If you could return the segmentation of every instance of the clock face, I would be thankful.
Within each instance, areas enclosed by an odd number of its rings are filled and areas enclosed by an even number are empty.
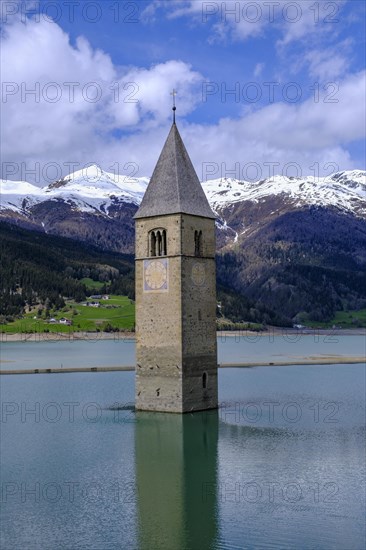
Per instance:
[[[144,291],[168,291],[168,259],[156,259],[154,260],[144,260]]]
[[[197,262],[193,264],[192,269],[191,278],[193,282],[196,286],[202,286],[204,283],[206,278],[205,265],[199,262]]]

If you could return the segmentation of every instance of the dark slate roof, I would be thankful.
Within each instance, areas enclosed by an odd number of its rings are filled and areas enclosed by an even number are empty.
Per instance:
[[[198,178],[183,142],[175,123],[173,124],[159,158],[150,181],[139,208],[134,218],[141,218],[178,213],[184,213],[209,218],[215,218]]]

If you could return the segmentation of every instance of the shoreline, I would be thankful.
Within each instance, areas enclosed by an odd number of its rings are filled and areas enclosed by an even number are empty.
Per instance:
[[[113,332],[109,333],[103,332],[95,333],[97,332],[90,332],[82,331],[80,332],[75,332],[65,333],[61,332],[47,333],[0,333],[0,343],[15,342],[34,342],[38,343],[45,342],[57,342],[62,341],[66,342],[81,341],[88,341],[93,342],[107,340],[113,340],[117,341],[122,340],[135,340],[135,332]]]
[[[365,363],[365,357],[311,357],[298,359],[294,361],[255,362],[241,363],[224,363],[218,364],[218,368],[244,368],[267,367],[292,366],[326,365],[351,364],[361,364]],[[135,366],[102,366],[98,367],[78,367],[27,369],[0,369],[0,375],[44,374],[59,374],[91,372],[95,373],[102,372],[135,371]]]
[[[56,342],[63,341],[67,342],[80,341],[88,341],[93,342],[105,340],[124,341],[134,341],[136,337],[135,332],[114,332],[110,333],[102,332],[83,332],[57,333],[0,333],[0,343],[21,342]],[[251,338],[264,338],[298,336],[326,336],[330,338],[334,336],[350,335],[359,336],[366,336],[366,328],[342,329],[338,328],[320,329],[298,329],[274,327],[270,327],[265,331],[236,330],[232,331],[217,331],[217,338]]]

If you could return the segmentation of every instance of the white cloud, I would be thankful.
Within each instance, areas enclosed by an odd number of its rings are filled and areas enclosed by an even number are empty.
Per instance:
[[[309,64],[309,75],[323,82],[339,78],[346,74],[349,70],[350,64],[349,58],[352,41],[349,39],[337,44],[337,47],[333,47],[322,49],[317,49],[307,52],[304,57],[304,61]]]
[[[285,46],[295,41],[303,40],[316,39],[322,35],[336,32],[340,17],[341,9],[348,0],[336,0],[332,2],[321,1],[316,3],[308,2],[290,2],[286,0],[276,0],[276,2],[254,2],[247,0],[229,0],[209,2],[205,0],[153,0],[144,11],[145,19],[153,22],[158,11],[164,11],[168,18],[190,17],[195,21],[209,28],[211,32],[210,41],[231,39],[240,41],[261,35],[268,30],[275,29],[279,36],[278,41],[278,46]]]
[[[288,71],[289,60],[291,71],[306,67],[311,78],[315,77],[322,81],[344,76],[349,70],[351,63],[353,41],[349,39],[338,42],[340,30],[349,24],[349,16],[342,10],[349,0],[336,0],[332,2],[323,1],[314,3],[310,2],[290,2],[286,0],[278,0],[274,2],[253,2],[246,0],[228,0],[220,2],[208,2],[204,0],[154,0],[144,12],[149,13],[150,20],[154,20],[159,11],[169,19],[187,17],[206,30],[207,39],[210,44],[222,43],[226,45],[232,42],[247,42],[251,39],[260,37],[274,44],[278,59]],[[262,64],[258,63],[254,73],[254,77],[261,76]],[[298,51],[293,49],[294,45],[302,48],[300,56]]]
[[[144,10],[142,14],[146,22],[149,21],[155,20],[155,14],[160,10],[168,10],[168,17],[175,18],[189,15],[190,16],[194,16],[201,15],[203,8],[203,4],[208,3],[203,0],[192,1],[188,0],[153,0]]]
[[[156,21],[156,15],[159,11],[163,11],[168,19],[175,19],[183,17],[189,17],[195,22],[209,29],[209,43],[225,41],[229,39],[240,40],[245,40],[250,37],[259,35],[267,24],[268,20],[259,2],[249,2],[246,0],[209,1],[205,0],[153,0],[153,2],[147,6],[143,13],[144,20],[151,22]]]
[[[364,98],[366,71],[350,76],[340,83],[339,90],[332,96],[336,103],[329,103],[329,90],[321,92],[318,103],[312,98],[302,103],[293,104],[283,102],[270,105],[250,113],[238,120],[224,118],[214,127],[195,126],[185,130],[196,164],[204,162],[224,163],[228,170],[233,168],[237,162],[243,167],[248,163],[256,163],[261,166],[262,174],[267,170],[265,163],[279,163],[275,171],[280,173],[288,163],[297,163],[305,175],[312,174],[314,163],[318,163],[322,174],[329,173],[329,163],[333,163],[332,171],[355,168],[355,159],[351,158],[346,144],[365,137],[365,122],[366,118]]]
[[[303,41],[307,44],[310,39],[317,42],[322,39],[324,34],[333,33],[337,28],[336,26],[339,22],[339,12],[345,0],[339,0],[329,5],[330,10],[324,10],[326,4],[319,2],[316,5],[309,2],[294,2],[292,8],[291,4],[282,0],[282,22],[281,26],[282,36],[278,41],[278,46],[287,46],[296,41]],[[328,17],[329,23],[324,22]]]
[[[160,126],[170,119],[171,91],[173,87],[180,91],[180,112],[183,116],[193,110],[197,95],[193,91],[204,78],[184,62],[172,60],[147,68],[131,67],[122,71],[116,68],[107,54],[99,50],[94,50],[85,38],[79,36],[74,47],[70,44],[69,37],[57,24],[42,20],[38,22],[30,20],[25,24],[16,19],[5,27],[2,38],[1,70],[3,83],[2,126],[2,162],[35,162],[96,161],[100,158],[107,159],[114,146],[120,147],[117,157],[122,156],[126,138],[115,138],[115,132],[132,128],[140,134],[148,127]],[[149,158],[149,153],[145,152],[140,157],[145,160]],[[37,90],[33,95],[30,90]]]
[[[118,165],[121,172],[131,172],[126,167],[130,162],[138,165],[138,176],[150,175],[167,134],[171,117],[169,92],[174,87],[179,90],[179,125],[200,177],[202,176],[202,163],[225,163],[227,171],[240,162],[241,168],[250,162],[258,164],[266,175],[265,163],[279,163],[275,171],[280,173],[288,162],[299,163],[305,175],[311,173],[314,161],[323,166],[333,161],[342,169],[358,167],[347,151],[347,144],[365,136],[365,108],[363,100],[365,91],[365,73],[350,75],[340,82],[339,90],[334,97],[339,103],[325,103],[324,89],[317,103],[312,99],[296,104],[280,102],[250,111],[243,111],[237,119],[224,118],[209,125],[184,123],[183,117],[194,109],[200,95],[200,84],[205,79],[188,64],[178,60],[171,60],[148,68],[134,67],[122,70],[114,66],[108,54],[95,49],[81,36],[73,47],[70,43],[69,38],[57,24],[15,21],[4,29],[2,41],[2,68],[3,86],[13,82],[19,89],[2,104],[2,162],[24,163],[32,169],[38,161],[42,167],[52,161],[64,167],[63,176],[69,172],[64,163],[77,162],[79,168],[90,162],[96,162],[107,170]],[[92,82],[96,82],[103,95],[98,102],[87,101],[81,89]],[[56,102],[47,101],[44,90],[49,82],[57,83],[62,92],[62,98]],[[31,95],[21,100],[22,82],[30,89],[37,83],[43,92],[37,103]],[[77,83],[74,101],[71,102],[65,81]],[[312,61],[315,65],[324,62],[323,58],[314,54]],[[114,101],[117,87],[120,93],[119,101]],[[48,93],[50,98],[55,91],[49,88]],[[25,179],[35,180],[29,173]],[[259,63],[255,71],[262,71]],[[18,172],[13,179],[19,179]]]
[[[254,70],[254,77],[259,77],[262,73],[265,67],[265,63],[257,63]]]

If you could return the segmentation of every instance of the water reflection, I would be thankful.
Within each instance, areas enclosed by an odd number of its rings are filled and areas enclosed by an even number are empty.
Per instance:
[[[181,550],[249,548],[254,549],[359,550],[365,547],[365,368],[361,365],[242,369],[223,369],[219,372],[221,409],[217,412],[179,415],[133,412],[130,405],[134,395],[134,373],[77,373],[70,375],[2,376],[0,390],[4,408],[1,426],[1,482],[12,491],[1,501],[0,547],[9,550],[23,548],[31,550],[65,549],[94,550],[148,549]],[[35,412],[39,402],[41,413],[22,416],[22,407]],[[57,407],[62,413],[58,421],[50,421]],[[37,501],[33,493],[37,482],[42,495]],[[73,419],[65,403],[75,404]],[[23,486],[30,490],[27,499],[22,498]],[[70,498],[70,485],[75,488],[75,498]],[[54,486],[61,491],[56,499]]]
[[[218,434],[218,411],[209,411],[190,415],[175,415],[141,412],[136,413],[135,436],[135,449],[139,536],[139,549],[176,549],[193,548],[208,549],[217,547],[218,530],[217,517],[217,456]]]

